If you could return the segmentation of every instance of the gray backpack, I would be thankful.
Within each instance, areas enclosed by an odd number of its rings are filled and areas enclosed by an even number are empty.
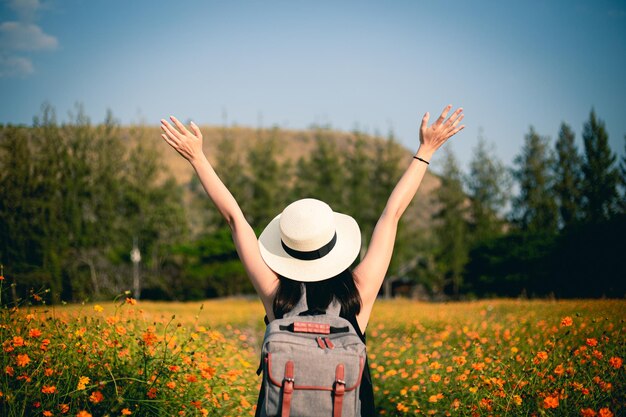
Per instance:
[[[334,299],[324,314],[309,315],[306,299],[305,286],[302,284],[302,296],[298,304],[282,318],[274,320],[267,326],[262,348],[261,366],[263,371],[263,381],[264,393],[260,415],[270,417],[276,416],[287,417],[360,417],[360,406],[359,392],[366,359],[366,347],[349,321],[339,316],[341,305]]]

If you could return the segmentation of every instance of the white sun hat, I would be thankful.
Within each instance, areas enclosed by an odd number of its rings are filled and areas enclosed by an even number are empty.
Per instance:
[[[260,252],[267,265],[276,273],[287,278],[301,282],[310,282],[321,281],[335,276],[347,269],[360,253],[361,235],[357,222],[350,216],[334,212],[329,205],[317,199],[308,198],[295,201],[289,205],[269,223],[259,237]]]

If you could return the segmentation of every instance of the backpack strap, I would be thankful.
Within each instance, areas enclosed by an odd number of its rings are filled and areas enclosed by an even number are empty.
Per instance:
[[[290,311],[284,314],[284,318],[296,316],[301,315],[306,315],[309,310],[306,299],[306,285],[303,283],[301,283],[301,297],[295,307]],[[335,297],[331,302],[326,311],[326,314],[335,316],[339,316],[341,309],[341,305]]]

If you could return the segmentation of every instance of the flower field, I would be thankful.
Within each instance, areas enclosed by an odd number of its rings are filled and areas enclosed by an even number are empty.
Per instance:
[[[197,416],[252,416],[261,379],[256,374],[264,328],[262,304],[244,299],[213,300],[202,303],[163,303],[136,301],[124,295],[109,303],[56,306],[43,305],[39,294],[31,294],[31,300],[18,308],[4,308],[0,314],[0,341],[3,348],[0,381],[0,416]],[[420,303],[406,300],[378,301],[367,329],[369,361],[380,415],[401,415],[482,416],[494,415],[564,416],[626,416],[626,380],[623,361],[626,356],[626,302],[617,300],[533,301],[503,300],[438,304]]]

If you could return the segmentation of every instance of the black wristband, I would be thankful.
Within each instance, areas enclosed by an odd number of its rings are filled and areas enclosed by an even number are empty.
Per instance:
[[[429,164],[429,161],[427,161],[424,159],[417,156],[413,156],[413,158],[426,163],[427,164]]]

